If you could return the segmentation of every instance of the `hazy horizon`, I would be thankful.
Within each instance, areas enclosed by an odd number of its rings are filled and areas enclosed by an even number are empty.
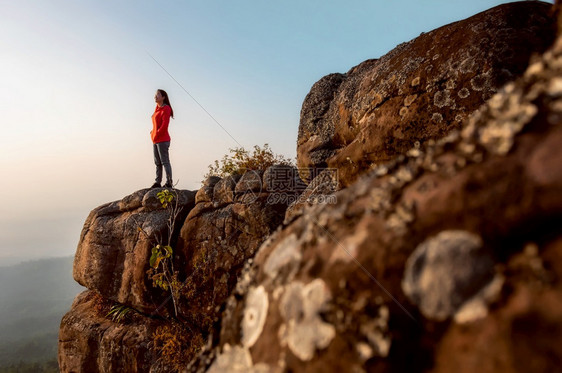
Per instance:
[[[51,256],[28,258],[17,258],[17,257],[5,259],[0,266],[0,268],[11,267],[28,264],[28,263],[41,261],[48,260],[57,260],[64,259],[72,257],[73,258],[75,254],[59,256],[55,256],[49,257]]]
[[[27,363],[57,359],[58,338],[60,323],[62,318],[70,309],[75,296],[87,289],[72,280],[72,271],[73,261],[71,256],[66,257],[26,261],[18,265],[1,266],[0,280],[0,371],[4,372],[9,364],[17,364],[21,359]]]
[[[154,91],[160,87],[168,92],[175,114],[170,126],[172,141],[170,153],[174,177],[181,189],[197,190],[209,164],[237,146],[251,147],[268,143],[275,152],[294,159],[301,104],[312,85],[328,73],[343,72],[367,59],[380,57],[398,45],[431,30],[509,1],[476,0],[472,2],[436,0],[424,3],[412,0],[397,3],[365,0],[324,2],[319,0],[274,2],[242,0],[235,2],[223,0],[214,2],[176,1],[160,3],[150,1],[101,3],[93,0],[75,2],[67,0],[24,0],[0,4],[0,72],[3,85],[0,101],[4,107],[0,169],[5,176],[0,191],[0,265],[33,259],[74,255],[83,224],[90,211],[103,203],[114,201],[152,184],[154,176],[150,135]],[[234,138],[225,133],[149,56],[154,57]]]

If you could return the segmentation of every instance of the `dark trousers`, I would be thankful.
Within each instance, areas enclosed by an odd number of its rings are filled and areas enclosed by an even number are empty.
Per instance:
[[[155,183],[161,183],[163,174],[162,170],[164,167],[166,174],[166,179],[168,183],[172,184],[172,171],[170,162],[169,157],[169,151],[170,141],[153,144],[154,160],[156,167],[156,176]]]

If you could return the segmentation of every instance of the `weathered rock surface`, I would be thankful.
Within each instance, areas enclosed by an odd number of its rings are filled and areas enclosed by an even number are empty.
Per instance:
[[[83,286],[96,291],[106,298],[132,307],[146,313],[157,311],[166,316],[168,311],[165,307],[158,309],[164,300],[164,295],[159,291],[154,289],[145,272],[150,268],[149,261],[152,248],[161,240],[167,240],[169,210],[164,209],[156,195],[162,189],[142,189],[118,201],[102,205],[91,212],[84,225],[75,256],[73,271],[74,279]],[[180,209],[178,221],[182,221],[194,204],[195,192],[184,190],[177,190]]]
[[[530,56],[535,52],[542,52],[551,44],[554,35],[552,18],[549,14],[551,5],[539,2],[517,2],[499,6],[464,20],[441,27],[400,45],[379,59],[365,61],[344,74],[332,74],[323,78],[314,85],[303,103],[297,143],[297,162],[303,178],[308,180],[305,170],[309,167],[333,167],[339,169],[339,178],[344,186],[351,184],[359,174],[408,150],[418,143],[422,145],[431,139],[441,138],[453,129],[458,129],[463,121],[507,82],[520,75],[527,66]]]
[[[169,210],[163,208],[156,195],[161,189],[139,190],[121,200],[98,207],[91,212],[84,226],[75,258],[74,269],[75,280],[100,294],[94,301],[90,291],[77,297],[71,309],[61,322],[59,361],[62,371],[105,371],[156,372],[158,356],[153,353],[143,356],[153,338],[154,328],[150,327],[138,330],[143,324],[166,325],[165,320],[153,321],[152,316],[170,316],[174,314],[173,305],[167,292],[154,287],[147,274],[152,247],[168,235]],[[275,166],[265,171],[252,171],[241,176],[224,178],[212,177],[205,181],[201,189],[196,192],[178,190],[179,212],[170,242],[174,249],[173,263],[180,274],[180,279],[185,278],[182,300],[179,304],[179,318],[191,325],[189,331],[193,337],[201,339],[209,330],[219,307],[230,293],[244,264],[253,257],[258,247],[282,221],[288,202],[273,197],[276,193],[293,195],[295,191],[284,189],[287,175],[298,175],[295,169]],[[104,313],[92,313],[91,307],[97,302],[109,303],[113,301],[128,306],[151,317],[137,317],[138,325],[123,325],[114,322]],[[129,340],[122,348],[128,355],[123,364],[107,360],[113,356],[107,350],[111,335],[115,344],[124,332]],[[134,343],[140,343],[138,350],[133,353],[126,348],[134,349]]]
[[[303,214],[307,207],[317,204],[331,203],[333,198],[333,193],[334,193],[342,188],[338,178],[338,169],[315,169],[318,173],[300,194],[296,200],[289,205],[285,214],[284,224],[287,224],[299,216]]]
[[[508,262],[505,270],[509,275],[502,293],[507,293],[500,307],[494,307],[487,316],[471,323],[454,323],[446,330],[435,350],[435,363],[434,372],[449,372],[453,370],[462,373],[478,371],[487,372],[553,372],[559,370],[562,362],[562,349],[558,341],[562,334],[560,308],[562,304],[562,290],[560,283],[562,256],[562,240],[558,238],[551,241],[538,244],[532,243],[527,244],[523,252],[513,256]]]
[[[388,163],[379,165],[347,188],[335,193],[338,203],[313,206],[264,243],[228,302],[222,317],[220,339],[215,349],[191,366],[215,371],[227,362],[243,359],[247,370],[306,372],[347,371],[389,371],[484,372],[557,371],[562,360],[562,350],[557,342],[562,336],[562,314],[558,311],[562,302],[562,236],[558,225],[562,218],[562,37],[553,49],[533,60],[523,76],[505,87],[469,118],[461,130],[452,131],[446,138],[413,148]],[[460,268],[462,259],[470,269]]]
[[[235,178],[229,177],[209,182],[214,184],[212,197],[208,191],[208,187],[204,186],[198,193],[203,189],[208,197],[200,198],[185,220],[178,239],[178,250],[187,260],[182,278],[186,278],[179,310],[181,316],[205,330],[210,328],[222,305],[237,283],[240,272],[247,261],[252,259],[257,249],[270,234],[282,223],[288,201],[280,197],[294,196],[293,186],[298,176],[295,167],[273,166],[263,172],[251,171]]]
[[[136,314],[129,323],[117,323],[112,321],[103,314],[108,311],[100,312],[100,298],[94,291],[88,290],[78,295],[73,302],[71,310],[63,317],[59,334],[59,347],[58,354],[59,368],[61,372],[85,372],[89,373],[106,372],[151,372],[156,373],[169,371],[157,362],[158,357],[151,345],[152,335],[157,328],[164,324],[163,320],[153,319]]]
[[[447,230],[440,232],[437,236],[429,238],[420,244],[410,256],[405,265],[404,277],[402,283],[402,289],[411,302],[417,305],[424,316],[431,319],[444,320],[454,315],[461,305],[474,295],[494,278],[494,261],[490,254],[482,248],[482,242],[480,237],[472,233],[460,230]]]

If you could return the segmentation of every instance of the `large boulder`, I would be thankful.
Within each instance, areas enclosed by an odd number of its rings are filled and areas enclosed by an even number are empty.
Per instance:
[[[157,312],[164,316],[169,315],[169,309],[161,306],[165,300],[165,294],[154,287],[146,272],[150,268],[149,261],[152,249],[158,243],[165,243],[169,235],[168,224],[171,210],[163,208],[156,194],[163,189],[142,189],[120,200],[100,206],[90,213],[84,225],[74,259],[73,274],[75,280],[86,288],[97,291],[104,297],[147,313]],[[176,227],[176,232],[172,232],[172,246],[185,217],[194,205],[195,192],[184,190],[176,190],[179,210]],[[183,261],[177,254],[174,259],[178,262]]]
[[[319,167],[331,167],[339,169],[339,179],[344,186],[351,184],[359,174],[404,152],[416,145],[423,145],[429,140],[443,137],[452,130],[460,128],[462,122],[506,83],[520,75],[527,66],[531,55],[545,50],[551,43],[555,33],[553,20],[549,13],[551,4],[539,2],[517,2],[498,6],[464,20],[441,27],[400,45],[379,59],[365,61],[344,74],[330,74],[315,84],[303,102],[297,141],[297,162],[303,179],[310,181],[307,169]]]
[[[559,370],[562,352],[558,342],[562,336],[562,265],[562,237],[559,224],[562,219],[562,37],[552,50],[533,60],[523,76],[501,89],[458,130],[437,141],[428,141],[373,169],[347,188],[335,193],[336,203],[314,205],[261,245],[251,266],[247,268],[223,312],[218,345],[190,364],[193,369],[217,371],[242,367],[248,371],[324,372],[329,371],[371,371],[502,372]]]

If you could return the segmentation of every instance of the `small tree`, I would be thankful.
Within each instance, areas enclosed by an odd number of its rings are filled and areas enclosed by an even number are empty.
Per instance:
[[[221,160],[215,160],[214,163],[208,166],[209,170],[207,174],[204,175],[204,179],[210,176],[216,176],[225,177],[234,174],[241,174],[249,170],[264,170],[273,165],[277,164],[294,165],[293,161],[281,155],[274,154],[272,150],[266,142],[262,148],[256,144],[251,152],[242,147],[230,148],[228,154],[224,155]]]

